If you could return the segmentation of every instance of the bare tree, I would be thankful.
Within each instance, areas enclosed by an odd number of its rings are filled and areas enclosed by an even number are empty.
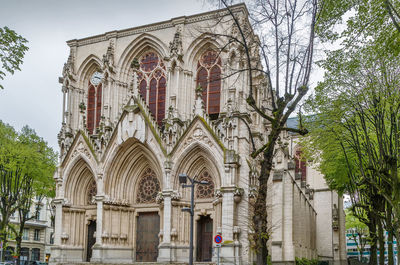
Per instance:
[[[270,234],[268,229],[267,214],[267,198],[268,182],[272,168],[275,148],[282,132],[287,131],[295,132],[301,135],[307,134],[307,130],[301,125],[296,129],[286,127],[287,119],[295,110],[309,89],[309,83],[313,62],[315,31],[315,26],[321,3],[317,0],[254,0],[249,3],[250,9],[249,15],[250,21],[243,15],[234,11],[232,6],[236,2],[228,0],[219,0],[219,4],[224,4],[230,16],[231,22],[236,30],[231,34],[223,34],[212,32],[208,34],[215,38],[226,40],[226,44],[222,49],[231,44],[237,45],[244,63],[241,68],[234,71],[229,76],[244,73],[249,76],[247,102],[254,112],[258,114],[268,125],[268,132],[260,146],[256,146],[251,138],[251,142],[253,146],[252,158],[257,158],[260,162],[260,169],[258,180],[257,196],[254,205],[254,212],[251,220],[254,231],[252,239],[256,254],[258,265],[263,265],[267,264],[268,251],[267,244]],[[263,83],[270,100],[266,103],[258,99],[254,90]],[[252,139],[252,133],[249,134]]]

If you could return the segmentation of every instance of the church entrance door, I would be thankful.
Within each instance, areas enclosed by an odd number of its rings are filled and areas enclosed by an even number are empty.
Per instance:
[[[137,220],[137,226],[136,249],[136,261],[143,262],[153,262],[157,261],[159,240],[158,235],[160,231],[160,220],[159,216],[157,212],[151,212],[149,213],[140,213]]]
[[[198,222],[197,223],[197,261],[203,262],[210,261],[211,261],[212,257],[212,248],[213,226],[213,222],[210,216],[202,216]]]
[[[96,229],[96,221],[90,221],[88,225],[88,227],[87,232],[88,230],[87,237],[87,250],[86,261],[88,261],[89,262],[92,256],[92,248],[96,241],[95,235]]]

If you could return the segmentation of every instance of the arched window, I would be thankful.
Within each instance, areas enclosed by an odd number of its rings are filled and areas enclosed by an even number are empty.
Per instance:
[[[220,111],[220,103],[221,81],[221,60],[219,57],[217,52],[210,49],[203,53],[198,62],[197,70],[197,74],[196,87],[202,86],[203,92],[203,98],[204,104],[206,111],[210,116],[212,118],[217,118]]]
[[[301,149],[297,149],[295,155],[295,173],[296,177],[299,176],[301,176],[301,181],[306,181],[307,177],[307,167],[306,162],[303,156],[303,152]]]
[[[151,112],[160,127],[165,116],[165,109],[166,87],[166,69],[163,60],[153,51],[151,51],[142,56],[140,60],[140,67],[138,75],[139,85],[139,92],[143,99],[148,105]]]
[[[196,198],[212,198],[214,195],[214,183],[212,179],[212,178],[207,171],[203,171],[203,173],[196,179],[199,181],[206,181],[209,183],[207,184],[197,185],[196,188]]]
[[[156,202],[156,198],[157,194],[161,191],[160,184],[156,176],[154,171],[152,169],[148,168],[143,174],[138,184],[138,187],[136,199],[137,203],[152,203]]]
[[[102,85],[101,83],[102,73],[96,71],[91,77],[89,81],[88,97],[87,104],[87,128],[90,134],[93,134],[94,129],[98,127],[100,123],[101,116],[102,96]]]
[[[96,196],[97,192],[97,187],[95,179],[92,178],[90,181],[90,182],[87,189],[86,203],[89,204],[93,204],[92,201],[94,196]]]

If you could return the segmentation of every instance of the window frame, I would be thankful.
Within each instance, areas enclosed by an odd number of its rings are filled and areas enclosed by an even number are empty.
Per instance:
[[[166,68],[163,60],[159,54],[153,50],[149,50],[142,54],[139,61],[140,63],[139,69],[137,70],[138,74],[139,92],[142,98],[148,106],[153,117],[159,126],[161,127],[165,116],[165,112],[167,89],[167,79]]]
[[[206,113],[210,115],[219,115],[221,108],[221,101],[222,79],[221,80],[222,72],[222,64],[221,59],[217,51],[210,48],[202,53],[198,59],[196,75],[196,87],[197,89],[200,85],[203,89],[202,93],[202,97]]]

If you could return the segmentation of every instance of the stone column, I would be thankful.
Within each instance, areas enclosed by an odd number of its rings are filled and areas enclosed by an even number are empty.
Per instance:
[[[61,240],[62,230],[62,205],[64,200],[61,198],[55,198],[57,199],[53,199],[52,203],[54,203],[56,209],[55,210],[55,218],[54,239],[54,245],[51,249],[51,253],[50,264],[57,264],[57,263],[62,261],[62,250],[61,246],[62,242]]]
[[[62,207],[63,199],[54,199],[53,202],[54,203],[56,208],[55,217],[55,225],[54,240],[54,244],[57,246],[61,246],[62,223]]]
[[[227,240],[233,240],[234,212],[234,206],[233,189],[229,189],[229,191],[225,191],[223,194],[222,203],[222,233],[224,241]]]
[[[103,221],[102,223],[103,211],[103,204],[104,196],[102,195],[96,195],[95,198],[97,204],[96,225],[96,242],[94,246],[93,247],[93,251],[92,255],[91,262],[101,262],[102,260],[102,227]]]
[[[294,184],[291,178],[285,170],[283,177],[283,192],[282,196],[283,206],[283,218],[282,222],[283,230],[283,261],[287,262],[290,261],[294,262],[295,258],[294,248],[293,241],[293,194]],[[299,221],[305,221],[303,220],[296,220]]]
[[[63,124],[67,121],[65,119],[66,105],[66,98],[67,88],[66,86],[62,86],[63,100],[62,115],[62,122]]]
[[[221,221],[222,229],[222,233],[223,241],[231,241],[232,243],[227,244],[223,244],[220,250],[220,259],[222,262],[222,264],[235,264],[235,250],[233,240],[234,215],[235,211],[234,198],[234,193],[235,187],[221,187],[221,191],[223,192],[222,203],[222,217],[221,215],[222,223]]]
[[[173,192],[171,191],[164,191],[162,194],[164,207],[163,205],[163,215],[164,213],[163,220],[163,240],[159,246],[159,254],[157,260],[157,262],[170,262],[172,261],[171,252],[171,233],[172,211],[172,205],[171,200],[172,202],[171,196]]]

